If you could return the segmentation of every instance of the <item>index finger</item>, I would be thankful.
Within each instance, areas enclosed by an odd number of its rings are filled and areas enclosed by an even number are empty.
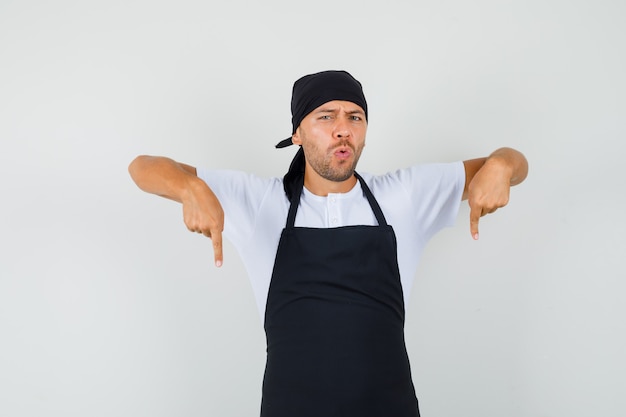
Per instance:
[[[478,240],[479,236],[478,229],[479,220],[481,216],[482,212],[482,210],[471,205],[470,210],[470,230],[472,237],[474,240]]]
[[[211,233],[211,237],[214,253],[214,261],[216,267],[221,267],[223,263],[222,240],[222,232],[219,230],[213,230]]]

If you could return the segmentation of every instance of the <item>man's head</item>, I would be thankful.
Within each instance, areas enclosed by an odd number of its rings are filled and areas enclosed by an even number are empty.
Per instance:
[[[320,180],[321,184],[342,183],[351,178],[365,143],[365,135],[367,127],[367,105],[360,83],[345,71],[326,71],[305,76],[294,83],[292,101],[292,136],[280,142],[276,147],[285,147],[292,144],[301,145],[301,149],[296,155],[288,173],[285,177],[285,188],[288,196],[287,182],[296,177],[298,172],[307,171],[305,182],[308,187],[313,186],[312,181]],[[325,185],[320,192],[324,193]]]
[[[346,71],[325,71],[317,73],[306,75],[297,80],[293,85],[291,105],[292,121],[292,135],[294,134],[302,121],[307,115],[320,106],[328,102],[335,100],[349,101],[360,106],[364,113],[367,121],[368,114],[367,103],[362,88],[361,83]],[[276,144],[277,149],[293,144],[290,137]]]

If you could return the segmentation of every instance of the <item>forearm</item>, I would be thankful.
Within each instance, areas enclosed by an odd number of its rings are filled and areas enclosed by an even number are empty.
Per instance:
[[[163,157],[142,155],[134,159],[129,166],[129,172],[133,180],[140,189],[146,192],[157,195],[180,202],[182,201],[191,188],[199,186],[202,181],[197,177],[195,168],[175,161],[169,158]]]

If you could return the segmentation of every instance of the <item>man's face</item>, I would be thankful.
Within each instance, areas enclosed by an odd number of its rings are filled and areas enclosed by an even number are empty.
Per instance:
[[[349,179],[353,174],[365,143],[367,123],[363,109],[355,103],[335,100],[325,103],[314,110],[303,119],[292,138],[294,144],[301,145],[304,151],[307,165],[316,174],[327,180],[339,182]]]

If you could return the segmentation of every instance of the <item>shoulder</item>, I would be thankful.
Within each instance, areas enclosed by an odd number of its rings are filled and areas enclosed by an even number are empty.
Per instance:
[[[411,193],[420,190],[424,190],[435,188],[457,187],[464,182],[465,173],[462,161],[450,163],[442,163],[420,164],[397,170],[381,175],[374,175],[367,173],[361,174],[365,181],[372,190],[385,193],[390,192],[396,192],[400,190]]]
[[[201,168],[197,168],[197,176],[207,183],[212,188],[237,190],[241,191],[245,190],[252,191],[261,191],[265,192],[269,189],[282,189],[282,178],[278,178],[272,177],[266,178],[247,172],[235,170],[216,170]]]
[[[197,168],[196,171],[198,177],[208,182],[226,181],[228,182],[252,185],[264,185],[268,186],[274,183],[282,183],[282,179],[270,177],[268,178],[261,177],[257,175],[243,171],[223,169],[217,169]]]
[[[263,177],[242,171],[232,170],[212,170],[199,168],[196,175],[203,180],[212,190],[216,195],[222,204],[234,204],[247,206],[254,210],[259,208],[266,203],[282,205],[287,204],[287,199],[284,191],[282,178],[270,177]]]

